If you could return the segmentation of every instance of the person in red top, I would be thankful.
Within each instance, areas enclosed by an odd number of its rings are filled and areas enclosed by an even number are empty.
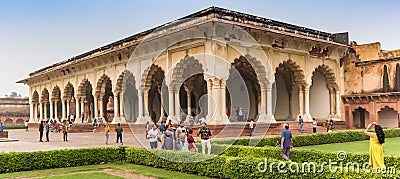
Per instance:
[[[193,130],[189,130],[188,134],[189,132],[189,134],[187,138],[188,146],[188,150],[191,152],[198,152],[198,150],[195,144],[194,137],[193,139],[192,133],[193,135]]]
[[[169,126],[167,127],[171,127],[170,128],[174,126],[172,126],[172,122],[173,121],[169,120],[167,125]]]

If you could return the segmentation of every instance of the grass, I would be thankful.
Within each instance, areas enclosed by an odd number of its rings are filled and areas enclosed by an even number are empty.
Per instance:
[[[208,177],[206,177],[178,172],[162,169],[145,166],[130,164],[122,162],[115,162],[117,163],[112,163],[100,165],[91,165],[75,167],[63,168],[52,169],[42,170],[29,171],[10,173],[0,174],[0,178],[21,178],[38,177],[38,176],[50,178],[75,178],[79,179],[92,178],[100,179],[103,177],[98,177],[100,174],[105,176],[102,178],[112,178],[110,177],[120,178],[109,174],[99,171],[105,169],[110,169],[121,170],[133,173],[164,179],[168,179],[172,178],[177,179],[184,179],[188,178],[193,179],[204,179]],[[90,173],[77,173],[79,172],[92,172]]]
[[[338,143],[330,144],[318,145],[310,146],[298,147],[298,149],[307,149],[311,150],[311,149],[320,151],[329,152],[335,152],[342,151],[354,153],[369,153],[369,140],[365,140],[363,141],[352,142],[342,143]],[[394,155],[400,155],[400,149],[399,151],[400,145],[400,138],[387,138],[386,137],[385,142],[383,145],[385,154]]]
[[[62,179],[66,178],[71,179],[90,179],[94,178],[99,179],[123,179],[122,177],[111,175],[107,173],[101,172],[94,172],[92,173],[81,173],[65,175],[58,176],[42,177],[45,179]]]

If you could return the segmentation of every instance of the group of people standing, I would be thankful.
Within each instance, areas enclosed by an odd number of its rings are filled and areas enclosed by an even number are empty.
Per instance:
[[[184,152],[198,152],[198,148],[195,144],[195,141],[193,135],[194,131],[191,128],[187,129],[183,124],[173,125],[170,119],[169,122],[162,121],[159,129],[156,124],[152,124],[146,123],[146,136],[149,141],[151,149],[157,149],[159,141],[161,144],[161,149],[168,150],[176,150]],[[205,122],[202,122],[201,126],[198,130],[197,136],[200,136],[201,140],[202,149],[202,153],[206,155],[206,146],[208,150],[207,154],[211,154],[211,130],[207,127]]]
[[[44,142],[43,140],[43,135],[45,130],[46,134],[46,140],[45,142],[49,142],[49,133],[52,131],[57,131],[59,126],[61,126],[61,131],[59,131],[63,133],[63,139],[64,141],[68,141],[68,133],[70,126],[70,125],[65,119],[62,124],[57,125],[55,122],[51,122],[50,120],[46,121],[41,121],[39,124],[39,142]]]

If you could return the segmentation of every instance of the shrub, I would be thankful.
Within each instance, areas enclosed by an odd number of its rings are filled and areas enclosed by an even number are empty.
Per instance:
[[[71,167],[77,166],[97,164],[123,160],[125,159],[122,152],[123,148],[113,147],[108,147],[106,148],[75,149],[44,151],[32,152],[4,153],[0,153],[0,173],[7,173],[12,172],[33,170],[54,168]]]
[[[367,140],[369,137],[364,134],[363,131],[358,130],[356,131],[339,131],[327,133],[322,133],[299,135],[293,136],[293,146],[296,147],[305,146],[326,144],[335,143],[340,143]],[[212,143],[217,144],[228,144],[249,146],[253,146],[254,141],[260,141],[254,145],[259,147],[268,146],[275,146],[276,142],[280,140],[279,135],[274,137],[268,137],[251,139],[245,138],[247,139],[239,138],[241,139],[216,140]],[[389,129],[384,129],[386,138],[391,138],[400,137],[400,128],[393,128]]]
[[[25,126],[23,125],[6,125],[5,124],[4,129],[25,129]]]

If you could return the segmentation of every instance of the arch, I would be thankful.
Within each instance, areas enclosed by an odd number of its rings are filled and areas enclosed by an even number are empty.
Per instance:
[[[394,108],[387,106],[384,107],[379,109],[378,113],[379,123],[382,127],[388,128],[392,128],[399,127],[399,122],[398,111]]]
[[[260,77],[265,77],[266,72],[261,70],[265,69],[263,67],[253,68],[256,67],[252,65],[249,60],[251,60],[253,63],[258,61],[256,59],[248,55],[242,56],[233,60],[232,67],[229,72],[229,77],[227,81],[227,87],[229,90],[226,94],[229,96],[235,96],[235,100],[230,100],[233,98],[230,98],[227,100],[230,106],[225,107],[233,111],[238,109],[231,109],[239,107],[243,109],[248,119],[257,119],[260,110],[261,94],[261,87],[265,87],[266,78],[264,78],[264,81],[260,81]],[[243,102],[248,100],[249,104],[248,109],[244,109],[248,107],[243,105],[238,102]],[[241,80],[234,80],[239,78],[243,78],[245,84],[243,85]],[[245,87],[247,90],[247,96],[244,92]],[[234,118],[231,118],[232,121],[238,121]]]
[[[336,107],[335,107],[337,102],[335,100],[336,91],[340,90],[339,89],[337,84],[335,75],[332,69],[325,65],[320,65],[312,72],[312,78],[311,85],[309,90],[310,102],[310,113],[314,118],[321,119],[325,119],[329,117],[335,113]]]
[[[64,93],[63,98],[66,99],[72,99],[70,98],[74,97],[74,87],[69,81],[64,88]]]
[[[103,74],[97,82],[96,89],[96,93],[95,93],[98,98],[100,95],[100,93],[104,93],[105,92],[105,88],[106,84],[104,83],[111,82],[111,78],[104,74]]]
[[[53,89],[51,95],[51,100],[55,100],[59,101],[61,98],[61,91],[59,87],[59,86],[56,85]]]
[[[273,94],[276,94],[276,102],[274,111],[274,115],[276,120],[295,120],[297,115],[300,114],[299,105],[299,89],[302,89],[306,84],[304,72],[299,65],[298,65],[290,59],[281,63],[278,66],[275,70],[275,82],[273,86]]]
[[[96,90],[95,94],[98,100],[100,100],[99,107],[100,111],[100,115],[99,117],[103,118],[107,122],[111,122],[111,121],[114,117],[114,104],[113,100],[115,100],[114,98],[114,94],[112,90],[112,83],[111,78],[104,74],[100,77],[100,78],[97,83]]]
[[[87,93],[87,90],[90,89],[90,90],[92,89],[92,85],[88,79],[83,79],[78,88],[77,97],[86,97]]]
[[[125,117],[127,122],[134,122],[137,120],[139,113],[139,109],[138,92],[135,85],[136,83],[135,76],[129,71],[125,71],[124,75],[122,79],[123,81],[121,89],[122,89],[123,101],[123,105]]]
[[[171,84],[173,85],[177,85],[182,84],[186,79],[184,78],[187,78],[193,75],[202,73],[204,72],[202,64],[196,59],[192,56],[185,56],[185,58],[181,59],[175,66],[173,70]]]
[[[9,118],[8,118],[4,121],[4,125],[13,125],[13,119]]]
[[[41,93],[41,96],[40,101],[43,102],[49,102],[49,93],[47,89],[48,88],[44,88]]]
[[[20,118],[16,120],[16,125],[23,125],[25,121],[22,119]]]
[[[39,95],[37,91],[35,90],[32,95],[32,103],[39,103]]]
[[[357,129],[362,129],[366,127],[370,122],[370,114],[368,110],[367,109],[360,106],[358,107],[353,109],[352,113],[353,117],[353,126],[349,126],[352,127],[353,127]]]

